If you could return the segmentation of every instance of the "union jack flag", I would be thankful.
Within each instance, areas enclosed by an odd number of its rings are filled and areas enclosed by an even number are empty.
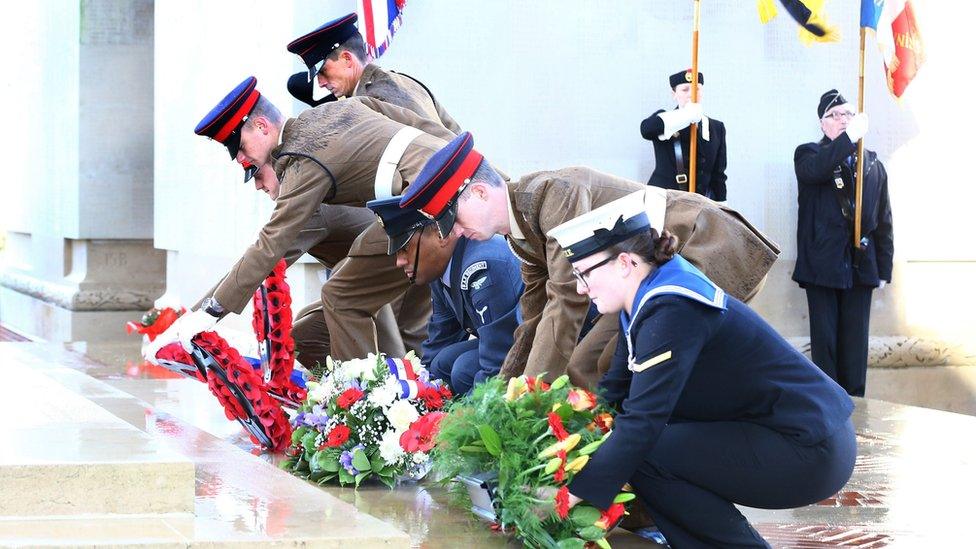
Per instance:
[[[402,24],[402,10],[407,0],[359,0],[357,14],[361,23],[359,29],[364,38],[369,56],[373,59],[379,58],[387,49],[393,36]]]

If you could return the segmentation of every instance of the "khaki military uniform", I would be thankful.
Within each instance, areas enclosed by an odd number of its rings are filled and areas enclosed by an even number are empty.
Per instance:
[[[460,133],[461,129],[457,122],[450,116],[425,85],[412,77],[404,74],[386,70],[374,64],[367,64],[364,69],[353,95],[372,97],[407,109],[427,119],[438,121],[454,134]]]
[[[520,302],[524,321],[515,334],[515,342],[501,369],[502,376],[547,374],[550,379],[568,371],[574,383],[592,388],[598,380],[597,362],[620,327],[614,315],[603,316],[577,347],[576,341],[589,304],[588,298],[577,293],[571,265],[556,240],[545,236],[551,229],[592,209],[642,189],[659,194],[662,221],[651,218],[652,226],[666,228],[679,239],[679,253],[731,295],[744,300],[754,295],[779,253],[778,247],[733,210],[696,194],[646,187],[635,182],[582,167],[530,174],[508,187],[513,227],[508,239],[513,251],[523,262],[523,276],[526,287]]]
[[[213,296],[229,311],[241,312],[254,291],[278,261],[291,249],[302,230],[323,203],[361,207],[376,197],[397,195],[420,170],[431,155],[445,145],[453,135],[439,123],[421,117],[408,110],[364,96],[331,103],[303,112],[298,118],[287,121],[282,131],[282,144],[273,151],[274,167],[281,184],[280,193],[270,220],[261,230],[257,239],[219,284]],[[377,181],[377,166],[392,137],[406,126],[411,126],[426,132],[415,137],[403,151],[387,181]],[[385,304],[393,302],[394,296],[378,304],[364,304],[374,316]],[[394,258],[386,256],[389,270],[398,272],[407,287],[406,277],[395,267]],[[331,351],[336,354],[336,332],[332,332]],[[375,340],[375,322],[369,318],[370,330]],[[329,312],[330,304],[325,300],[324,310]],[[363,249],[354,243],[351,250]],[[326,319],[331,331],[334,324]]]

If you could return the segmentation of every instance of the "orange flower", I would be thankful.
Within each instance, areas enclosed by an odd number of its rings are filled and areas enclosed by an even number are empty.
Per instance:
[[[609,432],[612,427],[613,421],[613,416],[610,414],[605,412],[596,415],[591,423],[587,426],[588,430],[592,431],[598,428],[605,433]]]
[[[596,398],[593,393],[584,389],[573,389],[568,392],[567,400],[574,410],[579,411],[595,408],[596,404]]]

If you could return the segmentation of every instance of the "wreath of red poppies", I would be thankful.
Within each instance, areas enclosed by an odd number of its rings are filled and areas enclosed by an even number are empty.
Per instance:
[[[248,433],[255,444],[273,451],[283,451],[291,443],[291,427],[281,404],[292,405],[305,399],[306,390],[294,383],[291,378],[294,367],[294,342],[291,336],[292,320],[290,290],[285,278],[286,262],[281,260],[263,284],[255,293],[253,327],[259,342],[269,346],[268,363],[270,376],[267,383],[252,365],[215,332],[203,332],[193,337],[193,342],[211,356],[222,369],[228,381],[233,382],[243,399],[247,401],[269,442],[260,440],[249,426]],[[227,419],[240,421],[246,428],[254,419],[231,388],[215,370],[207,369],[205,377],[190,356],[179,343],[172,343],[159,350],[156,356],[158,360],[181,365],[180,372],[207,384],[224,409]],[[129,322],[126,327],[128,333],[137,332],[147,336],[151,341],[171,325],[185,310],[176,311],[168,308],[159,311],[153,310],[146,314],[140,323]]]

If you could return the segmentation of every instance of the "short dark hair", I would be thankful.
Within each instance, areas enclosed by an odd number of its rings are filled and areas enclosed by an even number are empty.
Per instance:
[[[337,60],[342,51],[348,51],[358,59],[361,63],[366,64],[367,60],[365,43],[361,34],[355,32],[355,34],[329,53],[326,58],[334,61]]]
[[[666,229],[660,234],[653,227],[646,232],[642,232],[619,243],[613,245],[606,249],[612,258],[622,253],[628,253],[637,255],[649,263],[659,267],[671,260],[678,250],[678,239]]]
[[[263,116],[276,126],[281,126],[284,119],[279,109],[264,96],[260,96],[248,117],[246,124],[251,124],[252,119],[258,116]]]

